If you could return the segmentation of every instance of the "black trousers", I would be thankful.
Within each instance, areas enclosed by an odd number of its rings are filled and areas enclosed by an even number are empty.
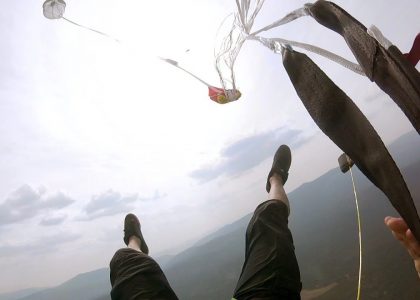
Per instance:
[[[147,255],[130,248],[124,248],[118,250],[114,255],[110,263],[110,279],[112,287],[111,294],[112,300],[147,300],[151,299],[156,300],[179,300],[170,286],[163,272],[160,267],[154,259]]]
[[[247,228],[246,238],[245,261],[234,294],[234,298],[238,300],[259,299],[300,299],[300,292],[302,287],[300,279],[300,273],[294,250],[292,235],[288,227],[288,208],[283,202],[276,200],[268,200],[258,206]]]
[[[288,226],[288,210],[285,204],[277,200],[268,200],[257,207],[246,231],[245,260],[233,297],[238,300],[258,299],[262,300],[281,299],[300,299],[301,284],[299,269],[295,255],[292,236]],[[169,284],[163,272],[157,263],[147,255],[125,247],[116,252],[110,263],[111,272],[110,276],[112,287],[111,296],[112,300],[163,299],[170,300],[178,299]]]

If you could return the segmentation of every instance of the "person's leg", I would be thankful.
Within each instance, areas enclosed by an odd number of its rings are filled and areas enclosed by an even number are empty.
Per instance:
[[[269,199],[277,200],[282,202],[287,206],[288,212],[289,213],[290,212],[289,201],[286,193],[284,189],[282,177],[275,173],[269,178],[270,185],[271,183],[271,188],[269,192],[268,199],[271,200]]]
[[[141,241],[138,237],[134,236],[131,236],[129,239],[129,241],[127,247],[137,251],[141,252]]]
[[[140,223],[135,215],[129,214],[125,217],[124,233],[124,241],[128,247],[117,250],[110,263],[110,279],[112,287],[111,294],[111,299],[116,300],[154,299],[176,300],[178,299],[171,287],[159,265],[148,255],[148,249],[141,232]]]
[[[299,269],[295,255],[292,236],[288,227],[289,202],[283,186],[287,179],[291,160],[290,148],[283,145],[277,150],[272,167],[267,180],[267,191],[270,198],[257,207],[249,223],[246,234],[246,240],[245,261],[234,294],[234,298],[239,300],[258,299],[300,299],[301,286]]]

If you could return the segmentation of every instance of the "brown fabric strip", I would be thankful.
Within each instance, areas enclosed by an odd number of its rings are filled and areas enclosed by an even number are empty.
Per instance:
[[[335,4],[327,1],[320,0],[309,7],[310,14],[319,23],[337,32],[342,35],[361,66],[370,80],[376,82],[379,87],[390,96],[405,114],[420,135],[420,73],[410,64],[397,47],[391,46],[388,50],[383,47],[372,37],[367,32],[366,28],[343,9]]]
[[[314,121],[325,134],[352,159],[358,167],[378,188],[382,190],[413,232],[416,238],[420,241],[420,220],[415,206],[406,184],[396,164],[374,128],[352,100],[306,55],[289,49],[283,49],[283,64],[301,100]]]

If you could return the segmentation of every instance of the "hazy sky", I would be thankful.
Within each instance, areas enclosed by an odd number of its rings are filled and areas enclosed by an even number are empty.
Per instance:
[[[293,152],[293,164],[286,189],[290,191],[336,166],[340,150],[317,129],[298,98],[282,66],[281,58],[255,42],[247,42],[238,58],[236,72],[238,86],[243,95],[239,101],[222,106],[208,100],[206,87],[174,68],[157,60],[157,56],[173,58],[211,83],[218,84],[213,58],[216,33],[223,19],[235,9],[235,1],[219,0],[136,1],[132,0],[68,0],[65,17],[103,31],[119,39],[118,43],[60,20],[46,20],[42,14],[42,1],[0,0],[0,155],[0,293],[28,287],[56,285],[77,274],[106,266],[116,249],[124,246],[122,239],[123,219],[126,213],[133,212],[139,216],[152,256],[176,252],[200,237],[252,211],[259,202],[265,199],[265,183],[273,152],[282,143],[290,144]],[[369,118],[387,144],[413,128],[392,101],[367,79],[315,55],[310,55],[358,105]],[[415,36],[420,30],[420,2],[413,0],[393,1],[389,0],[355,1],[335,1],[367,26],[374,24],[405,53],[409,49]],[[343,39],[307,17],[266,34],[315,44],[354,60]],[[268,24],[308,1],[267,0],[254,28]]]

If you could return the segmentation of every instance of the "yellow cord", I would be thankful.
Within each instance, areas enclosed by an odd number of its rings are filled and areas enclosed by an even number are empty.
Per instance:
[[[357,300],[360,300],[361,286],[361,282],[362,262],[362,244],[361,225],[361,221],[357,194],[356,190],[355,183],[352,171],[350,166],[350,171],[355,199],[357,215],[358,224],[359,244],[359,268],[357,296]]]

